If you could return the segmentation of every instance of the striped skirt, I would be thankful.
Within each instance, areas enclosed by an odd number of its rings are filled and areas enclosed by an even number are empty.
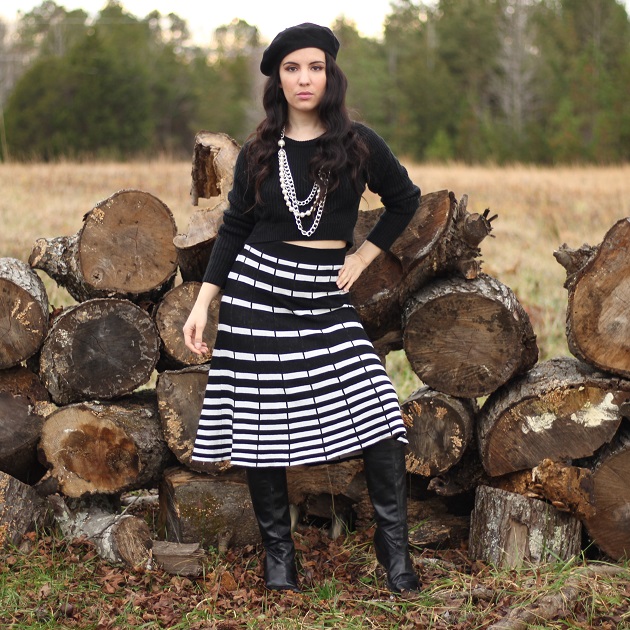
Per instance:
[[[390,437],[407,442],[396,391],[365,332],[348,294],[338,289],[336,280],[345,257],[345,249],[317,249],[278,242],[245,246],[237,258],[228,278],[220,306],[219,323],[192,459],[205,462],[228,460],[234,465],[257,467],[298,465],[328,462],[358,455],[364,447]]]

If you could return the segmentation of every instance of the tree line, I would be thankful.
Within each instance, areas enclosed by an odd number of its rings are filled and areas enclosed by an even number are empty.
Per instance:
[[[616,0],[440,0],[431,4],[406,0],[394,0],[385,21],[383,39],[363,38],[352,21],[340,18],[332,26],[342,45],[338,60],[349,80],[348,103],[354,118],[364,121],[385,137],[396,152],[412,160],[457,160],[473,163],[616,163],[630,160],[630,22],[625,8]],[[81,9],[69,11],[52,0],[46,0],[32,11],[21,14],[13,32],[0,20],[0,156],[4,159],[111,158],[122,159],[162,153],[179,157],[190,155],[195,133],[201,129],[225,132],[242,143],[261,117],[260,100],[262,79],[257,66],[265,43],[256,27],[239,18],[217,29],[209,46],[192,43],[187,23],[173,12],[164,16],[155,10],[144,17],[133,16],[117,0],[111,0],[93,20]]]

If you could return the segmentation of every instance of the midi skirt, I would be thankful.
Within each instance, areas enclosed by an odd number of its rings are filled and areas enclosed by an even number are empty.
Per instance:
[[[192,458],[200,462],[231,461],[232,465],[255,467],[278,467],[329,462],[359,455],[362,449],[383,439],[395,438],[406,444],[405,429],[396,392],[364,329],[347,293],[337,287],[336,280],[345,258],[345,249],[318,249],[276,242],[243,246],[228,277],[219,309],[219,323]]]

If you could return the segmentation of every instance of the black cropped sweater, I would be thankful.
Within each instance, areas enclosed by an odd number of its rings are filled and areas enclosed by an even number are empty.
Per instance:
[[[271,174],[262,185],[261,193],[264,204],[256,204],[253,180],[249,182],[243,150],[236,160],[233,189],[228,194],[229,207],[226,211],[202,281],[223,287],[236,257],[245,243],[251,244],[274,241],[327,240],[344,240],[351,247],[361,198],[349,176],[341,174],[338,187],[327,196],[320,223],[312,236],[303,236],[296,226],[294,216],[287,208],[279,183],[278,163],[276,159]],[[370,155],[360,182],[360,190],[367,188],[379,195],[385,210],[367,238],[371,242],[383,250],[388,250],[410,221],[419,204],[420,189],[410,180],[406,170],[395,157],[383,139],[371,129],[359,123],[353,124],[367,145]],[[309,164],[317,145],[317,139],[302,141],[285,138],[285,148],[298,199],[306,199],[314,183],[309,177]],[[314,214],[301,220],[306,231],[312,224]]]

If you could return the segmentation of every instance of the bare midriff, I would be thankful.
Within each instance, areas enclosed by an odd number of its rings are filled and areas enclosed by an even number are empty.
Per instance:
[[[312,248],[331,249],[346,248],[346,241],[340,240],[316,240],[314,241],[284,241],[288,244]]]

